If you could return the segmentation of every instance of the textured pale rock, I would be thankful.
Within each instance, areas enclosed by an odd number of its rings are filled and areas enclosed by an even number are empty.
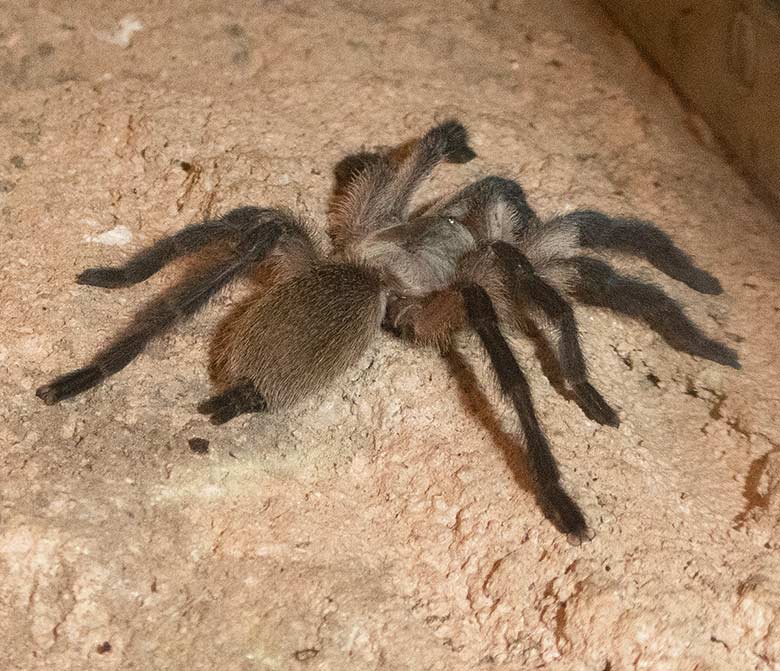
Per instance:
[[[0,17],[0,237],[2,248],[0,456],[0,668],[5,669],[530,669],[775,669],[780,667],[780,525],[780,385],[776,335],[780,325],[779,228],[730,167],[696,140],[671,92],[597,9],[587,2],[511,2],[387,3],[326,2],[210,3],[7,3]],[[340,383],[289,412],[211,427],[193,409],[208,392],[204,357],[209,330],[240,289],[216,300],[212,310],[164,338],[122,374],[81,398],[47,409],[32,394],[37,384],[87,358],[144,298],[171,281],[174,270],[133,289],[111,292],[74,285],[73,276],[85,266],[118,261],[131,250],[208,214],[246,203],[285,203],[322,223],[333,162],[356,146],[394,142],[453,114],[471,127],[479,160],[439,171],[427,196],[496,171],[519,178],[541,214],[583,206],[651,217],[723,279],[725,296],[701,298],[673,281],[661,280],[709,332],[739,347],[745,369],[735,372],[673,352],[644,327],[597,311],[578,310],[594,381],[621,411],[621,429],[600,428],[553,391],[525,341],[517,344],[566,481],[597,533],[593,541],[573,548],[546,522],[534,503],[510,412],[498,401],[491,375],[471,338],[450,361],[382,337]],[[125,48],[97,39],[131,15],[143,25]],[[121,226],[133,236],[124,247],[86,241]],[[189,449],[191,437],[210,440],[206,455]],[[644,277],[656,275],[643,265],[629,262]]]

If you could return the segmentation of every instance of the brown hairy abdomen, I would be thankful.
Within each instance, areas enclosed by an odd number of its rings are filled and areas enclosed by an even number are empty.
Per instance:
[[[219,325],[210,350],[210,373],[215,382],[222,386],[229,386],[244,378],[251,380],[271,409],[288,406],[320,388],[344,371],[361,356],[378,331],[385,303],[378,277],[368,269],[342,264],[322,264],[239,305]]]

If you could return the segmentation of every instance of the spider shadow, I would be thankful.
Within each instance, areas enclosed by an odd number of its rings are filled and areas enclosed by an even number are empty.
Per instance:
[[[457,385],[460,399],[467,412],[478,420],[488,432],[494,444],[500,448],[517,484],[522,489],[536,497],[536,489],[527,463],[525,446],[520,433],[515,434],[505,430],[496,410],[489,400],[475,374],[473,367],[462,354],[454,349],[451,349],[443,355],[449,371]]]

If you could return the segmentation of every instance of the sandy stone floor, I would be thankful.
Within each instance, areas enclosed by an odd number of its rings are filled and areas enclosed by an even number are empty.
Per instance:
[[[427,670],[780,670],[780,358],[780,228],[662,81],[594,4],[583,0],[495,0],[404,3],[341,1],[18,2],[0,2],[0,504],[0,669]],[[683,301],[706,331],[738,348],[744,367],[738,372],[675,352],[644,326],[598,311],[577,308],[594,381],[621,413],[619,430],[595,425],[550,386],[526,341],[516,343],[568,488],[582,505],[596,535],[578,548],[559,535],[536,508],[511,412],[502,404],[476,341],[467,336],[449,361],[382,336],[343,380],[287,413],[243,418],[221,428],[211,427],[194,408],[210,392],[205,369],[208,334],[241,287],[218,298],[211,309],[156,343],[133,365],[91,393],[48,409],[33,395],[36,386],[86,360],[148,296],[173,281],[174,268],[133,289],[110,291],[75,285],[74,275],[86,266],[117,262],[142,245],[199,219],[241,204],[286,204],[323,225],[334,161],[362,145],[394,143],[454,114],[468,123],[479,158],[466,166],[443,167],[425,192],[431,196],[493,172],[516,177],[543,216],[581,206],[653,219],[723,280],[725,295],[704,298],[635,261],[623,263]],[[193,436],[211,441],[206,454],[189,448]]]

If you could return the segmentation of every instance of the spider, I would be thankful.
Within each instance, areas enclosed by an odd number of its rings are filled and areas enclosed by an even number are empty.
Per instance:
[[[464,163],[476,158],[463,125],[452,119],[434,127],[417,138],[389,148],[347,155],[334,168],[335,184],[328,211],[332,251],[325,255],[304,220],[283,209],[240,207],[218,218],[191,225],[138,252],[122,266],[89,268],[77,276],[77,283],[106,288],[126,287],[144,281],[172,261],[206,248],[222,250],[223,257],[185,275],[184,279],[142,307],[128,325],[84,367],[60,376],[35,392],[48,405],[86,391],[127,366],[153,339],[202,308],[216,292],[240,277],[253,276],[261,286],[221,321],[210,343],[209,372],[218,392],[197,406],[216,425],[242,414],[271,411],[289,406],[320,389],[355,363],[383,327],[406,341],[448,350],[456,332],[470,327],[478,335],[506,399],[513,405],[523,434],[539,507],[554,526],[577,543],[589,532],[583,513],[561,484],[558,467],[535,412],[529,384],[502,331],[534,332],[547,342],[559,374],[585,415],[600,424],[617,427],[620,418],[589,380],[573,308],[565,296],[644,321],[675,349],[739,369],[736,351],[706,336],[661,288],[619,273],[605,262],[584,253],[590,250],[608,250],[638,256],[700,293],[720,294],[719,280],[697,266],[663,231],[643,220],[610,217],[597,211],[575,211],[543,222],[528,205],[522,188],[512,180],[491,175],[470,185],[449,198],[412,210],[410,200],[423,179],[441,162]]]

